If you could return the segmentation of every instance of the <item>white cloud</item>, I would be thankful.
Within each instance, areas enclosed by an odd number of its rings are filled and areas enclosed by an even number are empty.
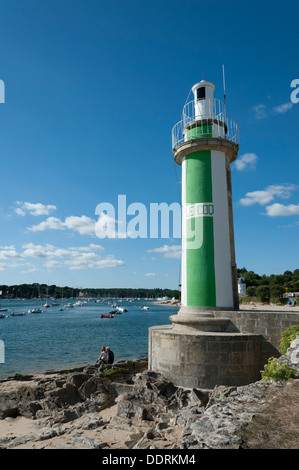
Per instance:
[[[246,153],[238,158],[234,163],[234,165],[238,171],[242,171],[248,169],[255,170],[258,157],[256,154],[252,153]]]
[[[2,263],[0,263],[0,271],[5,271],[6,268],[6,264]]]
[[[33,203],[25,202],[23,203],[17,200],[17,204],[21,206],[20,208],[16,208],[16,213],[23,216],[25,215],[27,211],[32,215],[36,216],[43,215],[49,215],[50,211],[56,210],[56,206],[52,205],[45,205],[41,203]]]
[[[155,277],[156,275],[156,273],[146,273],[145,276],[148,277]]]
[[[40,270],[39,269],[35,267],[31,268],[30,268],[26,270],[21,271],[21,273],[25,273],[24,274],[35,272]]]
[[[104,249],[101,245],[91,244],[88,246],[83,246],[67,248],[60,248],[49,244],[41,245],[36,245],[32,243],[27,243],[22,246],[23,250],[21,253],[14,249],[8,249],[0,251],[0,259],[19,260],[17,259],[25,260],[32,258],[39,260],[44,260],[43,265],[49,269],[55,269],[63,267],[67,267],[72,270],[77,269],[101,269],[111,267],[115,267],[125,265],[124,261],[117,259],[112,255],[108,255],[105,257],[101,257],[98,252]],[[33,272],[37,267],[29,263],[25,263],[30,269],[25,272]],[[13,266],[10,262],[10,267],[20,267],[20,264]],[[6,267],[2,262],[2,270]]]
[[[174,245],[170,246],[168,245],[164,245],[161,247],[149,250],[148,251],[148,252],[163,253],[163,256],[167,258],[174,258],[179,259],[181,255],[181,245]]]
[[[49,260],[45,262],[44,265],[46,267],[49,269],[57,269],[62,267],[61,263],[60,263],[56,260]]]
[[[268,109],[266,105],[262,104],[257,105],[252,108],[255,113],[255,117],[258,119],[263,119],[274,113],[275,114],[283,114],[285,113],[292,108],[293,104],[292,102],[288,102]]]
[[[254,106],[253,109],[255,113],[257,119],[262,119],[267,117],[266,106],[267,105],[261,104]]]
[[[68,229],[73,231],[78,232],[82,235],[91,235],[95,236],[95,229],[96,221],[84,215],[80,216],[72,216],[66,217],[64,223],[61,219],[54,217],[49,217],[44,221],[36,225],[27,228],[30,231],[36,232],[39,231],[44,231],[48,229],[57,230],[61,230]]]
[[[121,231],[120,228],[123,224],[103,212],[99,217],[97,221],[85,215],[79,216],[67,216],[64,221],[56,217],[51,216],[38,224],[27,227],[28,230],[32,232],[36,232],[48,230],[69,230],[80,233],[81,235],[96,236],[99,238],[127,238],[132,234],[128,232],[126,233]],[[117,231],[116,227],[120,227]]]
[[[96,221],[84,215],[80,217],[74,216],[70,216],[66,218],[64,224],[68,229],[76,231],[84,235],[95,235],[95,227]]]
[[[30,243],[23,245],[24,251],[23,250],[22,256],[28,258],[28,257],[39,258],[52,258],[56,256],[56,252],[55,254],[56,248],[52,245],[47,244],[45,245],[35,245],[31,243]]]
[[[34,232],[39,231],[43,231],[48,229],[59,230],[63,229],[65,228],[65,224],[58,218],[54,217],[49,217],[49,218],[39,224],[28,227],[28,230]]]
[[[116,259],[111,255],[109,255],[105,258],[102,258],[97,255],[93,253],[81,253],[81,255],[77,256],[73,259],[66,262],[70,270],[87,269],[87,268],[92,269],[99,269],[115,267],[121,266],[125,264],[124,261]]]
[[[25,216],[26,212],[25,210],[24,212],[24,210],[20,208],[16,208],[15,211],[18,215]]]
[[[292,102],[288,102],[288,103],[283,104],[279,106],[273,108],[274,112],[280,114],[287,112],[288,110],[292,108],[293,104]]]
[[[240,199],[239,203],[244,206],[249,206],[255,204],[264,205],[274,200],[275,197],[279,197],[283,199],[286,199],[290,197],[292,192],[297,189],[297,186],[293,184],[284,184],[282,185],[273,185],[269,186],[263,190],[260,190],[246,193],[245,197]]]
[[[100,246],[102,245],[92,244],[92,243],[88,245],[90,246],[73,247],[69,248],[71,250],[75,250],[89,252],[93,250],[104,250],[104,247]]]
[[[295,204],[285,205],[277,203],[275,203],[271,205],[266,207],[266,211],[267,215],[271,217],[282,216],[294,216],[299,215],[299,204]]]
[[[5,249],[1,251],[0,252],[0,259],[18,259],[22,258],[22,254],[21,256],[15,249]]]
[[[81,249],[92,250],[92,249],[97,250],[105,250],[103,249],[105,248],[100,245],[96,244],[91,244],[87,247],[81,247]]]

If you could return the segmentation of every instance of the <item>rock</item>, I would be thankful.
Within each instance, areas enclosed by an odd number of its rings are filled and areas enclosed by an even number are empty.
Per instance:
[[[18,403],[16,400],[12,399],[7,396],[3,395],[5,396],[0,396],[0,419],[4,419],[7,417],[15,417],[18,413]]]
[[[87,448],[96,449],[109,447],[107,443],[90,438],[88,431],[100,428],[126,431],[127,437],[122,445],[125,449],[152,449],[156,448],[195,449],[235,449],[240,447],[240,440],[237,434],[238,430],[249,423],[255,414],[260,412],[268,402],[268,390],[275,388],[278,392],[284,387],[284,383],[257,382],[241,387],[233,387],[217,386],[211,391],[196,389],[185,389],[178,387],[161,375],[144,369],[146,361],[125,361],[111,365],[106,370],[113,373],[107,378],[94,366],[71,370],[33,377],[28,381],[19,381],[1,382],[0,387],[0,419],[11,419],[17,416],[23,416],[36,419],[36,427],[40,432],[39,436],[7,437],[0,439],[0,447],[12,448],[30,441],[47,440],[58,437],[64,432],[68,433],[68,440],[55,448]],[[116,402],[116,412],[114,416],[100,417],[98,412]],[[297,358],[297,343],[292,344],[288,355]],[[64,423],[71,423],[64,427]]]
[[[56,388],[52,390],[47,391],[44,393],[45,397],[46,398],[51,399],[57,406],[62,407],[68,405],[73,405],[81,401],[76,389],[73,385],[69,383],[65,383],[62,388]]]
[[[136,403],[135,402],[131,402],[131,394],[127,394],[124,398],[123,396],[122,399],[118,401],[118,404],[116,414],[117,416],[124,417],[128,419],[134,418],[137,420],[143,420],[147,419],[151,416],[150,415],[145,405]]]
[[[27,402],[27,401],[24,402],[20,401],[19,404],[18,409],[18,413],[23,416],[29,418],[35,418],[38,411],[42,409],[41,403],[37,400]]]
[[[83,383],[89,380],[92,376],[91,374],[85,373],[81,373],[77,372],[77,373],[69,375],[66,380],[66,383],[68,383],[75,387],[76,389],[80,388]]]
[[[81,385],[78,390],[78,394],[83,401],[90,399],[93,407],[93,411],[100,411],[109,405],[114,399],[116,395],[114,390],[109,381],[108,381],[97,376],[96,377],[92,377]]]
[[[78,394],[82,400],[86,400],[88,398],[95,392],[100,388],[102,387],[102,383],[99,377],[91,377],[80,386],[78,390]]]
[[[53,423],[66,423],[74,420],[78,418],[80,415],[77,414],[75,410],[71,409],[62,409],[64,410],[56,411],[52,414],[52,419]]]
[[[124,443],[128,449],[132,449],[143,436],[143,434],[142,432],[138,432],[140,433],[132,434],[129,439],[124,442]]]

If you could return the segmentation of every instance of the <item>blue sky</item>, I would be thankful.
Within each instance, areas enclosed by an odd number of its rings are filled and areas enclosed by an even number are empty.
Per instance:
[[[126,195],[127,205],[138,202],[149,208],[151,203],[179,203],[181,168],[175,168],[171,146],[171,128],[181,117],[181,112],[192,85],[203,78],[216,84],[215,97],[223,100],[222,63],[226,74],[227,115],[238,123],[240,130],[240,148],[237,163],[232,165],[233,204],[237,266],[263,274],[280,273],[298,268],[299,200],[298,131],[299,104],[291,102],[291,82],[299,77],[298,42],[298,3],[220,1],[180,0],[108,0],[72,0],[30,1],[2,0],[0,20],[0,78],[5,84],[5,103],[0,103],[0,141],[1,175],[0,198],[0,284],[40,282],[78,287],[146,287],[177,288],[179,281],[179,238],[98,239],[93,228],[98,216],[94,213],[98,204],[108,202],[117,207],[118,195]]]

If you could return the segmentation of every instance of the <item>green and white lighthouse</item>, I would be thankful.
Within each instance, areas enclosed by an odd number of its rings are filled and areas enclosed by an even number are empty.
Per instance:
[[[237,124],[226,116],[225,103],[214,98],[215,85],[203,80],[192,87],[194,99],[183,107],[182,120],[173,127],[172,140],[174,159],[182,167],[182,245],[181,280],[181,309],[178,316],[194,314],[212,310],[238,310],[238,294],[235,255],[230,165],[237,157],[239,146],[239,134]]]
[[[214,98],[214,84],[203,80],[191,87],[195,98],[184,106],[181,121],[174,126],[172,134],[173,139],[172,146],[175,161],[182,167],[182,233],[181,306],[178,312],[169,317],[171,324],[153,326],[149,328],[149,370],[162,374],[176,385],[189,388],[212,389],[217,385],[240,386],[259,380],[261,369],[274,350],[270,344],[262,335],[248,332],[248,324],[244,317],[239,315],[237,276],[235,258],[231,178],[230,165],[237,157],[239,146],[239,136],[238,125],[226,116],[225,103]]]

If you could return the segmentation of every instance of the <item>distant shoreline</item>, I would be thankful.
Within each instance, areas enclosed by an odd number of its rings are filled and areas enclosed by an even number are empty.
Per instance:
[[[172,300],[166,300],[156,301],[152,302],[156,305],[159,305],[174,306],[180,307],[181,306],[181,302],[179,300],[175,300],[171,299]]]
[[[240,310],[244,311],[245,310],[261,310],[274,311],[299,312],[299,305],[293,306],[280,305],[272,304],[266,304],[255,302],[247,302],[249,303],[244,303],[240,304],[239,309]],[[154,304],[159,305],[163,305],[175,307],[180,307],[182,303],[178,300],[174,300],[170,299],[172,300],[155,301]]]

